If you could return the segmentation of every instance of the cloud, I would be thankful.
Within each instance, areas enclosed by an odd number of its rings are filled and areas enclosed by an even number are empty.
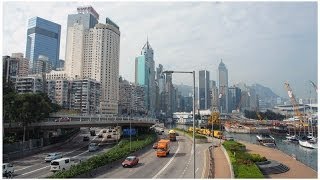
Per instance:
[[[13,52],[25,52],[27,20],[35,15],[61,24],[62,29],[60,51],[60,57],[64,60],[65,50],[67,15],[76,13],[76,7],[91,4],[100,15],[100,22],[105,22],[105,18],[109,17],[120,26],[121,35],[120,50],[120,74],[130,81],[134,81],[134,58],[139,55],[148,35],[150,43],[154,50],[156,66],[163,63],[165,69],[196,71],[206,69],[210,71],[211,80],[217,80],[217,72],[219,61],[223,60],[229,70],[229,84],[240,82],[260,83],[271,88],[278,94],[286,98],[286,93],[283,87],[284,80],[290,81],[293,88],[297,93],[297,97],[307,96],[305,90],[305,82],[309,80],[317,82],[317,2],[226,2],[220,3],[208,2],[81,2],[3,2],[4,15],[3,20],[3,53],[9,55]],[[185,75],[173,75],[174,82],[192,84],[192,78]]]

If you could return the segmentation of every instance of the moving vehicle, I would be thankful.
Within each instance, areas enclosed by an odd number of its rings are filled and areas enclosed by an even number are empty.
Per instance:
[[[169,154],[170,150],[170,140],[165,139],[161,139],[158,143],[157,145],[157,149],[156,153],[157,157],[161,157],[162,156],[166,157]]]
[[[169,137],[170,141],[176,141],[176,132],[174,130],[170,130],[169,133]]]
[[[218,139],[222,138],[222,132],[217,130],[214,130],[214,135],[212,135],[216,138],[220,138]]]
[[[111,138],[111,135],[107,135],[107,138]]]
[[[84,136],[83,139],[83,141],[89,141],[90,140],[88,136]]]
[[[89,152],[92,152],[98,150],[99,147],[97,143],[90,143],[88,147]]]
[[[158,145],[158,143],[154,143],[153,145],[153,149],[157,149]]]
[[[59,159],[58,159],[51,161],[50,167],[50,171],[54,171],[52,172],[66,170],[70,169],[71,165],[75,164],[71,162],[70,158],[61,158]]]
[[[62,154],[60,153],[52,153],[48,154],[45,158],[46,163],[47,162],[51,162],[53,160],[57,159],[62,158]]]
[[[3,177],[11,178],[12,177],[14,172],[14,168],[12,164],[8,163],[3,163]]]
[[[102,138],[104,136],[100,133],[98,136],[98,138]]]
[[[136,156],[129,156],[122,162],[122,166],[125,167],[132,167],[137,164],[138,164],[139,160]]]

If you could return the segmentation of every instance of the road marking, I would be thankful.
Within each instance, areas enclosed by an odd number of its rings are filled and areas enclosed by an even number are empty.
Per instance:
[[[151,179],[154,179],[158,177],[156,176],[158,176],[168,167],[175,157],[177,153],[178,152],[180,147],[179,142],[178,143],[178,148],[173,156],[165,166]]]
[[[72,157],[75,158],[83,154],[88,152],[88,150],[85,151],[75,156]]]
[[[19,175],[20,176],[26,175],[40,170],[43,169],[47,168],[48,167],[50,166],[45,166],[45,167],[34,170],[23,174]]]
[[[27,166],[27,167],[20,169],[14,170],[17,171],[23,170],[30,167],[32,166]]]
[[[196,173],[199,169],[198,167],[195,172]]]

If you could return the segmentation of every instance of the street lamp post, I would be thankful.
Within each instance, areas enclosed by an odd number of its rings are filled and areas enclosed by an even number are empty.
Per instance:
[[[169,74],[178,73],[184,73],[193,74],[193,177],[195,180],[195,71],[164,71],[163,73]]]

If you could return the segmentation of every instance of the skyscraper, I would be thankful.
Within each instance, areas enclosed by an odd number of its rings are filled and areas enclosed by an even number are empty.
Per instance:
[[[144,86],[146,95],[145,98],[145,103],[149,114],[153,115],[155,110],[155,102],[156,98],[155,95],[156,91],[155,84],[155,65],[153,57],[153,50],[148,41],[148,39],[146,43],[143,47],[140,56],[136,57],[135,62],[135,83]]]
[[[86,6],[84,7],[78,7],[77,10],[78,14],[74,14],[68,15],[67,30],[66,46],[65,63],[65,67],[64,69],[67,73],[69,77],[74,78],[83,78],[83,71],[87,72],[90,68],[84,64],[84,58],[89,59],[93,57],[92,54],[94,53],[91,51],[85,51],[85,44],[88,48],[88,38],[85,42],[85,36],[88,36],[90,28],[93,29],[98,22],[99,14],[90,6]]]
[[[228,111],[228,71],[225,65],[222,61],[220,63],[218,69],[219,89],[219,97],[220,101],[219,105],[221,107],[219,108],[221,113],[227,113]]]
[[[228,91],[229,95],[228,93],[229,103],[228,101],[229,106],[228,109],[229,109],[229,113],[233,111],[234,110],[238,111],[239,110],[240,112],[240,107],[241,103],[240,105],[241,97],[241,89],[235,86],[228,88],[229,89]]]
[[[33,74],[34,66],[40,55],[44,55],[44,56],[48,57],[49,61],[54,70],[58,66],[59,60],[60,43],[61,25],[55,23],[38,17],[34,17],[28,20],[28,26],[27,35],[26,54],[26,58],[29,59],[29,68]]]
[[[209,81],[210,83],[209,71],[205,70],[201,70],[200,72],[199,70],[198,93],[198,102],[199,106],[198,108],[202,110],[209,109],[210,107],[211,101],[210,94],[210,90]]]
[[[119,84],[119,67],[120,45],[120,34],[119,27],[114,25],[115,23],[107,23],[111,21],[107,18],[106,24],[99,23],[92,29],[90,29],[88,35],[85,35],[84,43],[85,41],[84,50],[85,54],[83,64],[83,78],[91,78],[101,82],[101,99],[100,106],[101,114],[118,114]],[[92,55],[88,54],[90,51]]]

